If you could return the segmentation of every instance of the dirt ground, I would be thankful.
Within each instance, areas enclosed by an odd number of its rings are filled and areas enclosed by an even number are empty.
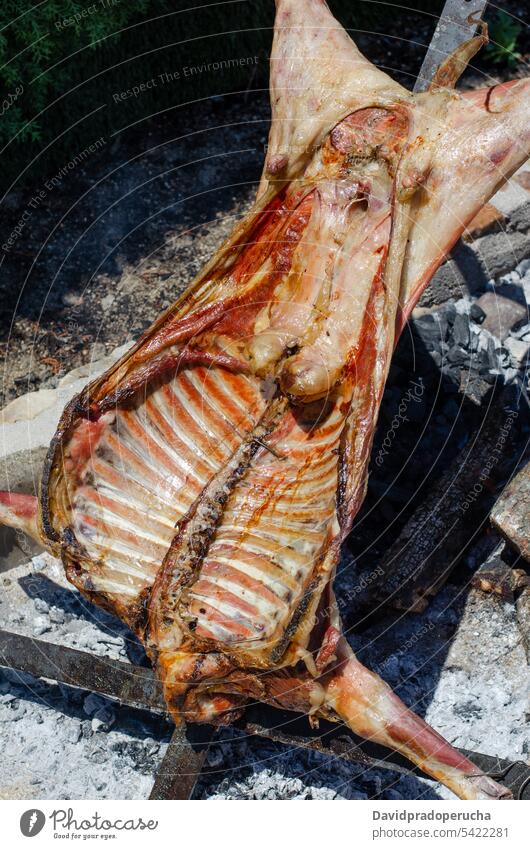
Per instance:
[[[2,242],[27,212],[27,226],[4,262],[0,321],[4,361],[2,387],[5,400],[42,386],[52,386],[68,370],[138,337],[190,282],[230,230],[253,197],[267,133],[268,109],[265,98],[243,100],[227,96],[220,102],[209,102],[170,121],[162,121],[122,143],[119,139],[111,140],[91,159],[66,175],[36,210],[31,206],[41,187],[10,195],[8,214],[2,220]]]

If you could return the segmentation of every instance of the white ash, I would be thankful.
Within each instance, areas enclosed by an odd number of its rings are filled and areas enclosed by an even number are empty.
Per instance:
[[[438,684],[426,712],[425,718],[430,724],[443,729],[448,740],[457,747],[493,754],[513,760],[528,760],[530,753],[530,732],[526,720],[529,679],[525,653],[515,616],[514,604],[504,603],[492,595],[486,596],[478,591],[472,591],[466,600],[462,622],[450,646]],[[442,795],[449,798],[450,794],[443,788]]]
[[[60,562],[46,552],[31,559],[30,563],[12,569],[0,575],[0,626],[18,633],[61,644],[97,655],[102,655],[115,659],[141,662],[144,658],[143,649],[125,625],[101,609],[87,602],[67,580]]]
[[[365,631],[362,636],[348,635],[361,660],[388,681],[404,700],[456,746],[512,760],[527,759],[530,752],[530,731],[525,721],[527,706],[526,660],[512,605],[503,603],[494,597],[453,585],[447,585],[422,615],[398,614]],[[297,749],[290,750],[266,741],[246,738],[236,731],[226,731],[222,742],[212,749],[210,764],[213,771],[201,779],[197,793],[201,798],[232,799],[306,799],[329,798],[344,799],[455,798],[444,787],[419,777],[377,769],[367,770],[340,760]]]
[[[149,795],[155,773],[165,752],[171,729],[167,721],[122,707],[108,699],[59,684],[40,681],[12,670],[0,671],[0,724],[4,733],[0,737],[0,798],[78,799],[91,798],[141,799]],[[143,658],[143,651],[129,631],[118,620],[85,601],[66,580],[60,562],[46,553],[32,559],[29,564],[12,569],[1,576],[0,611],[0,627],[18,633],[126,662],[130,656],[136,663]]]
[[[154,775],[166,749],[169,730],[165,724],[160,727],[148,718],[137,719],[138,713],[115,706],[103,699],[104,706],[90,718],[83,705],[86,694],[63,686],[51,685],[11,671],[0,674],[0,724],[3,732],[0,736],[0,799],[89,799],[93,798],[138,799],[148,798]],[[104,711],[108,722],[97,722]]]
[[[456,585],[447,585],[422,615],[390,615],[361,634],[348,635],[361,660],[383,676],[409,705],[456,745],[513,760],[529,757],[530,737],[525,722],[526,701],[522,673],[526,663],[512,605]],[[44,682],[10,671],[0,677],[0,721],[5,730],[0,743],[0,795],[6,798],[147,798],[172,730],[165,720],[119,706],[98,695]],[[196,797],[206,799],[350,799],[451,798],[451,794],[436,784],[413,775],[362,767],[297,748],[292,749],[227,728],[208,754],[208,770],[197,784]],[[0,608],[1,627],[33,635],[36,621],[48,628],[39,638],[125,661],[136,642],[119,622],[86,602],[65,582],[60,564],[46,554],[3,575],[5,593]]]

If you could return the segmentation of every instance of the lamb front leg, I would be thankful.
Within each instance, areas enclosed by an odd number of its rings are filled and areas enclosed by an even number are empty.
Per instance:
[[[511,798],[511,792],[484,774],[470,761],[462,755],[422,719],[412,712],[380,677],[367,669],[358,661],[345,639],[341,637],[335,652],[337,659],[332,671],[322,681],[326,694],[326,704],[360,736],[398,751],[418,766],[426,773],[452,790],[459,798],[477,800]]]
[[[37,542],[44,545],[38,526],[38,505],[37,498],[33,496],[5,491],[0,491],[0,525],[11,527],[17,530],[21,530]]]

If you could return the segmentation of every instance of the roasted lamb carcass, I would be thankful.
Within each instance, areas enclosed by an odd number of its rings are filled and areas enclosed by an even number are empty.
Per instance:
[[[48,456],[38,507],[22,496],[2,495],[4,520],[27,528],[63,559],[68,578],[86,597],[121,617],[142,639],[164,685],[167,704],[176,721],[231,722],[250,698],[348,724],[354,732],[398,750],[463,798],[498,798],[510,794],[470,763],[402,703],[382,680],[358,663],[342,633],[331,585],[340,550],[365,493],[367,460],[393,347],[413,306],[435,270],[473,215],[530,153],[529,80],[459,96],[452,89],[457,76],[484,39],[475,38],[443,64],[429,92],[414,96],[366,60],[320,0],[278,0],[271,75],[273,121],[258,201],[191,287],[117,364],[83,391],[65,410]]]

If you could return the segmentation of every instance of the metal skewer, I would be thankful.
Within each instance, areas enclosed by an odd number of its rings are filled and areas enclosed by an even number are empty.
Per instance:
[[[167,715],[160,684],[152,670],[124,662],[93,656],[85,652],[0,629],[0,666],[96,693],[133,708]],[[378,768],[404,774],[423,774],[417,769],[411,768],[403,758],[394,752],[390,753],[378,746],[362,741],[343,726],[322,722],[318,731],[309,729],[306,718],[280,710],[272,710],[256,704],[248,710],[244,719],[237,722],[235,727],[248,736],[268,739],[287,746],[303,748],[360,765],[367,769]],[[164,758],[159,767],[151,793],[150,799],[188,799],[192,795],[198,779],[205,766],[209,746],[219,734],[219,730],[209,725],[184,727],[175,727]],[[517,797],[530,798],[530,769],[528,765],[480,753],[461,750],[481,770],[502,776],[503,782]]]
[[[428,89],[436,71],[449,54],[475,34],[478,28],[480,20],[486,8],[488,0],[446,0],[431,41],[425,56],[413,90],[415,92],[421,92]]]

